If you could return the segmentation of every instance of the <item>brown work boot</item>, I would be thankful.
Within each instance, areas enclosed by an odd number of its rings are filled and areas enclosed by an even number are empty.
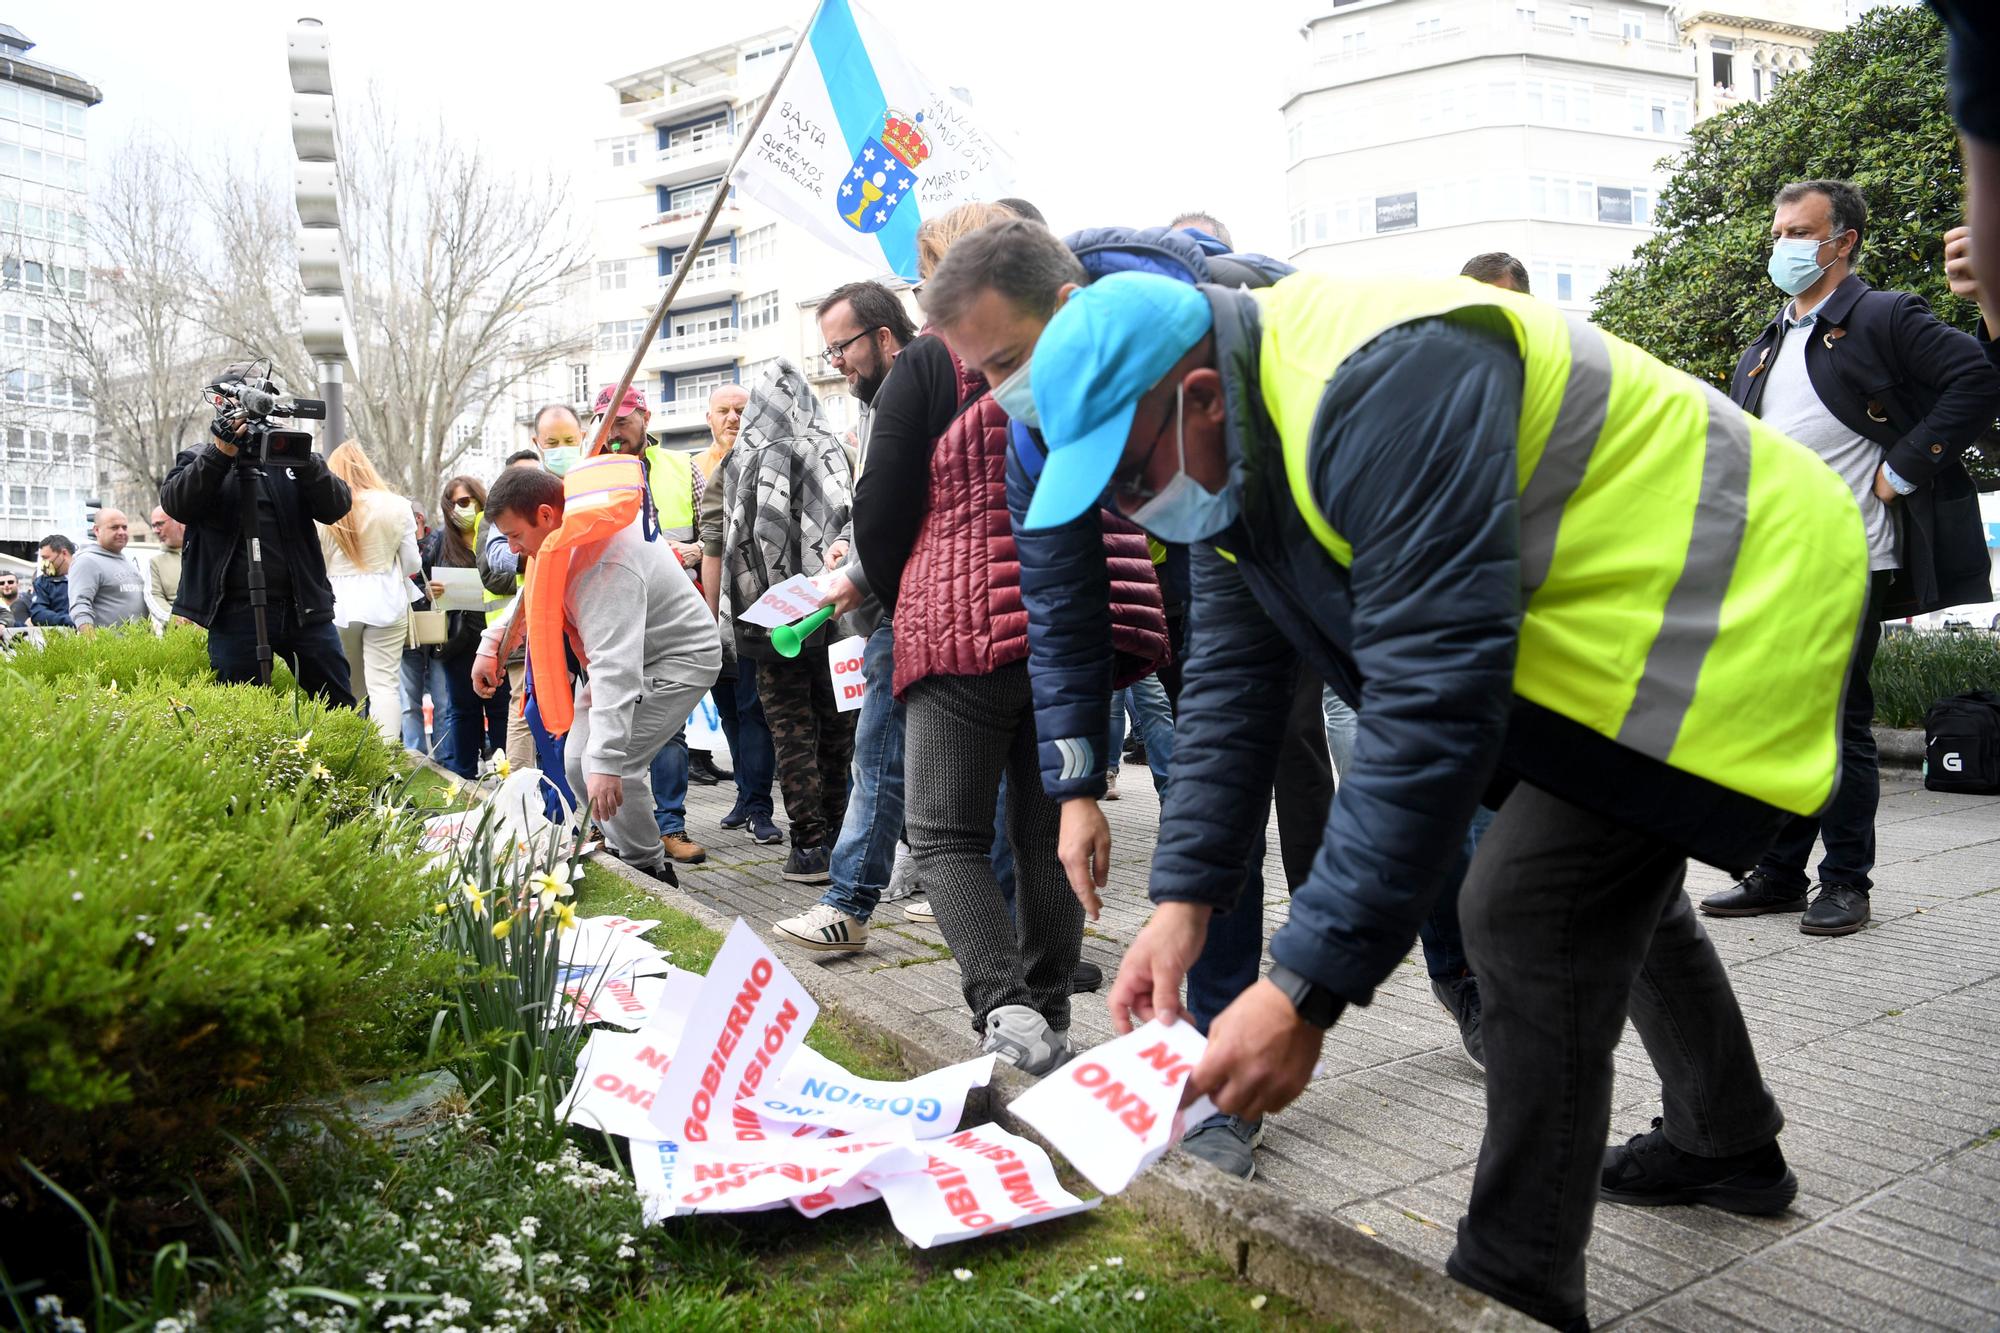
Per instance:
[[[662,842],[667,856],[674,862],[691,865],[705,862],[707,854],[705,848],[691,840],[683,833],[670,833],[662,836]]]

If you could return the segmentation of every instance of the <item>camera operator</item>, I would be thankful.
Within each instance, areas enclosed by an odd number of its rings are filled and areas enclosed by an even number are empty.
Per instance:
[[[172,613],[207,627],[211,667],[223,682],[254,682],[258,679],[257,634],[250,594],[250,558],[242,521],[242,485],[255,484],[267,609],[266,620],[273,658],[286,661],[301,686],[333,705],[353,707],[347,659],[332,621],[334,600],[314,522],[334,524],[352,507],[349,487],[328,471],[323,457],[305,450],[255,466],[246,426],[217,424],[205,446],[180,452],[159,493],[162,509],[186,526],[182,576]]]

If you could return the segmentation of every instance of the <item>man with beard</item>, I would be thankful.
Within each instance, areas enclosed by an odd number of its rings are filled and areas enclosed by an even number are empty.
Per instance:
[[[892,625],[869,586],[850,522],[827,552],[829,596],[856,632],[867,637],[863,671],[869,687],[857,720],[853,787],[828,869],[830,883],[819,903],[806,912],[776,923],[778,937],[814,951],[854,952],[866,947],[867,923],[890,881],[904,813],[903,749],[904,709],[890,688],[894,670]],[[840,370],[862,408],[855,505],[924,504],[924,479],[867,474],[868,440],[872,423],[871,404],[899,354],[918,332],[897,296],[878,282],[855,282],[838,288],[817,308],[829,363]]]

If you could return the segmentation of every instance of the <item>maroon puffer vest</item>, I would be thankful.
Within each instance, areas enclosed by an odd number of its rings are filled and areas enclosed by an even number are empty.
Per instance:
[[[900,699],[911,685],[931,675],[985,676],[1028,656],[1027,615],[1020,592],[1019,561],[1006,502],[1007,414],[987,395],[985,379],[969,369],[953,354],[961,409],[934,447],[930,464],[927,512],[901,578],[895,617],[895,693]],[[1105,553],[1111,576],[1111,602],[1117,685],[1131,684],[1167,661],[1170,653],[1159,587],[1143,532],[1106,512]]]

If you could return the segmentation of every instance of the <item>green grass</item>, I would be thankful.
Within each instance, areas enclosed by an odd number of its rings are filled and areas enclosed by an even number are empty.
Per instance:
[[[1869,675],[1879,722],[1892,727],[1922,727],[1927,709],[1940,699],[1975,690],[2000,690],[2000,635],[1977,631],[1895,633],[1883,636]]]
[[[676,1219],[664,1228],[674,1270],[671,1284],[653,1286],[606,1311],[597,1327],[608,1330],[789,1329],[884,1330],[1194,1329],[1299,1329],[1325,1327],[1296,1305],[1235,1278],[1218,1260],[1194,1252],[1180,1236],[1114,1199],[1089,1214],[925,1252],[908,1246],[895,1231],[882,1204],[874,1204],[808,1221],[787,1213]]]

